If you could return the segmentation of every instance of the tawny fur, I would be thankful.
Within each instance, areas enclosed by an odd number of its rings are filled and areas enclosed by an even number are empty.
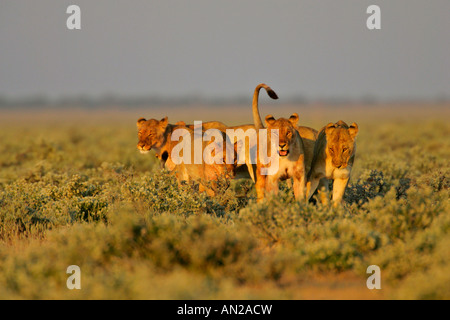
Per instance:
[[[336,123],[330,123],[320,131],[315,144],[311,168],[308,174],[307,190],[308,200],[317,188],[321,179],[325,178],[333,180],[333,192],[332,199],[335,206],[342,202],[343,196],[349,180],[356,152],[356,138],[358,131],[358,127],[356,122],[349,126],[344,121],[339,121]]]

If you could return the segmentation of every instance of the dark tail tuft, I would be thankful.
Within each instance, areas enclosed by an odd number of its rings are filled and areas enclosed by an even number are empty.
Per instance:
[[[273,99],[278,99],[278,97],[276,93],[272,89],[268,89],[267,92],[270,98],[271,97]]]

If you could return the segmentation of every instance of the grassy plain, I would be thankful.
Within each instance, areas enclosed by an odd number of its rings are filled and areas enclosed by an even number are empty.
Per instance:
[[[329,206],[296,203],[288,189],[284,189],[280,197],[263,204],[256,204],[254,187],[248,180],[234,181],[215,198],[193,192],[189,186],[180,188],[170,175],[160,171],[154,155],[140,155],[136,148],[137,139],[135,123],[139,117],[158,118],[168,115],[170,121],[220,120],[228,124],[251,123],[250,106],[209,107],[205,106],[151,107],[144,109],[111,108],[103,110],[70,109],[0,111],[0,299],[450,299],[450,205],[449,201],[450,173],[450,104],[334,105],[310,104],[261,106],[262,115],[287,116],[294,112],[300,114],[300,123],[318,129],[330,122],[342,120],[359,124],[358,148],[353,175],[345,196],[345,206],[335,209]],[[369,290],[366,286],[368,265],[378,265],[381,269],[382,290]],[[78,265],[81,269],[81,290],[69,290],[66,286],[68,265]]]

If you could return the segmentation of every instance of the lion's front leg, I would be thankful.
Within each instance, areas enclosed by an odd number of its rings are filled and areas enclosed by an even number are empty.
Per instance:
[[[294,195],[296,200],[305,201],[306,197],[306,187],[305,180],[306,180],[304,177],[300,179],[294,178]]]
[[[342,202],[343,196],[349,180],[349,178],[346,178],[342,179],[334,179],[333,186],[333,198],[332,196],[333,202],[333,206],[337,206]]]
[[[266,184],[267,177],[265,175],[261,175],[259,172],[260,168],[257,168],[257,176],[255,186],[256,191],[257,195],[257,202],[261,202],[264,198],[265,194]]]
[[[318,197],[323,205],[327,205],[329,202],[330,201],[329,196],[329,185],[328,180],[327,178],[323,178],[319,181],[317,189],[318,191]]]
[[[294,166],[293,171],[291,171],[291,173],[293,180],[293,186],[295,199],[299,201],[305,201],[306,197],[306,175],[304,158],[304,154],[300,154],[300,155]]]
[[[304,166],[297,169],[293,178],[293,183],[294,195],[296,200],[305,201],[306,199],[306,176]]]
[[[279,189],[278,177],[275,176],[275,175],[267,178],[266,183],[266,190],[268,194],[273,195],[278,195]]]

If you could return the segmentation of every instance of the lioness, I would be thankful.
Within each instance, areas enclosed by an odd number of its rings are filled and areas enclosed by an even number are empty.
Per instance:
[[[259,149],[264,147],[261,139],[262,137],[259,133],[257,171],[256,169],[257,176],[256,183],[257,201],[261,202],[267,193],[278,194],[278,181],[293,178],[293,183],[294,195],[297,200],[303,200],[305,197],[306,175],[303,142],[296,128],[299,117],[295,112],[289,119],[281,118],[277,120],[271,115],[266,116],[265,121],[267,128],[267,154],[271,156],[270,162],[265,163],[261,157],[261,153]],[[276,145],[272,139],[272,128],[278,135],[278,145]],[[275,172],[268,172],[269,167],[274,167],[274,161],[278,161],[278,166]],[[256,129],[261,129],[259,124],[256,120],[255,125]],[[276,153],[273,152],[275,147]]]
[[[303,145],[304,158],[305,172],[307,173],[310,171],[314,152],[315,143],[317,139],[319,132],[313,128],[305,126],[300,126],[296,125],[295,127],[301,138]],[[245,127],[246,129],[253,128],[264,128],[260,116],[258,100],[258,93],[261,88],[265,88],[270,96],[274,99],[278,99],[276,93],[269,87],[262,83],[256,87],[253,100],[252,110],[254,125],[246,125]],[[328,182],[326,178],[324,178],[319,181],[318,187],[328,191]],[[291,180],[287,180],[289,187],[293,186]]]
[[[216,181],[221,178],[233,178],[235,174],[235,163],[226,164],[226,145],[222,142],[225,141],[225,133],[217,129],[217,135],[221,137],[221,141],[204,141],[203,136],[204,130],[200,130],[200,136],[196,131],[180,122],[174,125],[167,124],[167,117],[159,121],[152,119],[151,124],[151,129],[160,129],[155,131],[164,132],[164,140],[159,138],[153,139],[157,142],[150,142],[138,144],[138,148],[144,153],[148,152],[152,147],[156,149],[160,157],[160,160],[164,162],[164,167],[173,173],[176,177],[179,183],[183,181],[192,182],[199,182],[199,191],[206,191],[209,196],[215,196],[215,191]],[[201,151],[199,164],[195,160],[194,147],[196,138],[200,141]],[[138,128],[146,120],[138,120]],[[222,158],[219,164],[215,157],[216,155]],[[148,134],[148,139],[154,138],[154,134]],[[210,148],[209,153],[204,151],[208,147]],[[222,154],[216,154],[217,149]]]
[[[308,198],[310,198],[318,186],[320,179],[325,178],[333,180],[333,193],[332,195],[333,205],[336,206],[341,202],[350,177],[356,151],[356,146],[355,139],[358,132],[358,127],[356,122],[349,126],[344,121],[338,121],[336,124],[330,123],[321,129],[315,144],[311,169],[308,174],[307,190]]]
[[[140,152],[144,154],[153,149],[156,153],[156,157],[161,161],[161,167],[165,167],[166,162],[169,156],[168,149],[170,142],[170,138],[169,136],[175,128],[182,127],[186,127],[192,130],[195,126],[191,125],[187,125],[182,121],[180,121],[175,124],[168,124],[168,117],[164,117],[162,120],[151,119],[147,120],[144,118],[140,118],[137,120],[138,136],[138,142],[137,147]],[[223,131],[228,127],[220,121],[212,121],[203,123],[202,122],[203,130],[212,129],[218,129]]]
[[[296,129],[302,139],[304,148],[305,158],[305,168],[306,172],[309,172],[313,156],[315,142],[318,136],[318,131],[310,127],[304,126],[296,126]],[[237,126],[240,127],[244,127],[245,129],[254,128],[265,128],[261,120],[260,116],[258,100],[258,93],[261,88],[265,88],[269,96],[274,99],[278,99],[277,94],[268,86],[262,83],[256,87],[253,99],[252,110],[254,125]]]

